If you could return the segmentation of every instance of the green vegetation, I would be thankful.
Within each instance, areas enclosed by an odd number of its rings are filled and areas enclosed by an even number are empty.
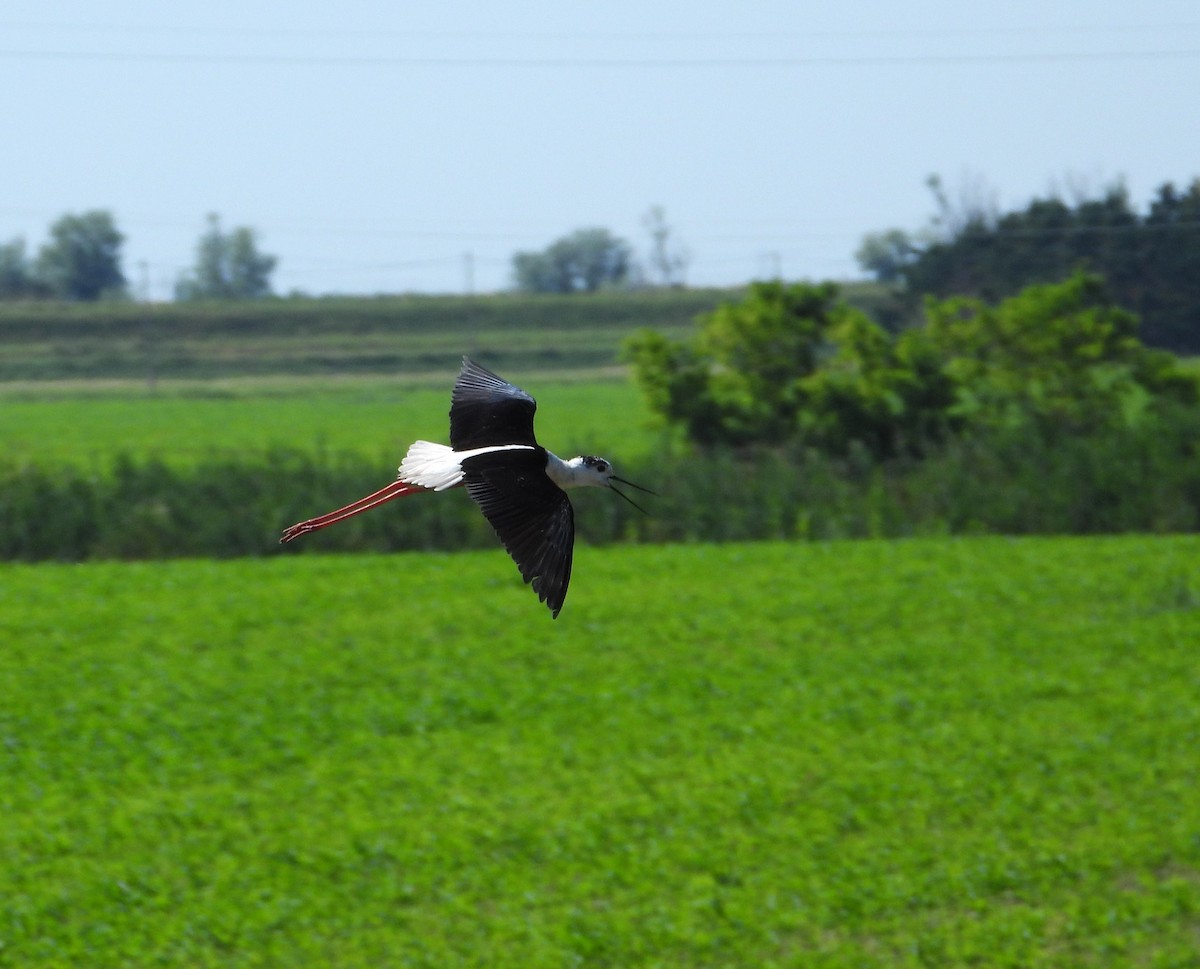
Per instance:
[[[1192,964],[1200,921],[1200,802],[1194,797],[1200,714],[1195,644],[1200,638],[1200,545],[1194,537],[581,549],[573,594],[558,624],[542,615],[501,553],[0,568],[0,813],[0,966],[527,966],[1180,967]]]
[[[512,259],[517,289],[532,293],[594,293],[604,288],[620,288],[626,285],[634,267],[632,246],[604,228],[595,227],[577,230],[557,240],[540,252],[517,252]]]
[[[716,299],[716,294],[606,294],[592,297],[350,301],[338,303],[270,301],[166,307],[177,325],[222,358],[221,372],[282,369],[290,353],[335,367],[350,366],[328,348],[392,341],[413,369],[385,378],[366,375],[233,377],[218,381],[29,381],[7,386],[0,399],[0,558],[22,560],[273,555],[281,528],[376,490],[390,479],[407,445],[417,437],[443,439],[457,354],[479,329],[453,313],[475,306],[492,317],[499,352],[481,357],[540,398],[539,435],[557,454],[603,453],[628,476],[661,492],[646,518],[600,494],[581,497],[580,532],[587,542],[816,539],[982,533],[1180,532],[1200,529],[1200,462],[1196,462],[1196,371],[1136,342],[1132,317],[1110,304],[1095,280],[1081,275],[1058,286],[1035,288],[994,308],[968,299],[930,304],[928,326],[893,336],[842,302],[830,286],[759,285],[742,301],[717,308],[691,346],[656,332],[634,345],[635,366],[652,393],[644,403],[610,363],[633,313],[679,313],[689,300]],[[294,552],[494,547],[489,530],[463,495],[405,501],[303,542]],[[72,326],[136,344],[131,308],[97,306],[95,318],[64,314],[44,322],[73,346]],[[0,324],[32,346],[42,325],[13,311]],[[646,414],[656,409],[709,447],[692,451],[675,427],[650,427]],[[577,314],[573,343],[561,337],[559,312]],[[119,366],[145,365],[151,358],[132,352]],[[524,319],[524,329],[511,329],[510,311]]]
[[[1136,337],[1137,318],[1114,304],[1100,278],[1079,273],[1059,284],[1031,287],[993,307],[968,297],[927,303],[924,324],[893,335],[838,298],[835,285],[756,283],[742,301],[727,303],[700,319],[700,330],[689,343],[674,342],[650,330],[627,341],[626,350],[652,409],[699,445],[798,442],[826,453],[845,454],[856,444],[879,458],[922,454],[950,437],[970,437],[1000,429],[1021,429],[1062,438],[1136,428],[1154,413],[1180,406],[1190,408],[1199,422],[1200,383],[1168,353],[1146,349]]]
[[[28,259],[24,239],[19,237],[0,246],[0,300],[51,299],[74,302],[127,299],[129,294],[120,251],[125,237],[117,228],[113,215],[104,209],[84,213],[64,215],[49,227],[50,239],[41,249],[35,263]],[[183,299],[246,299],[268,295],[275,258],[258,252],[255,231],[242,226],[225,235],[221,230],[218,215],[209,215],[209,227],[197,244],[197,259],[193,271],[178,280],[176,296]]]
[[[1115,427],[1101,435],[1063,435],[1054,427],[996,427],[984,435],[950,439],[916,456],[883,459],[852,443],[844,455],[828,455],[806,447],[688,452],[647,426],[638,395],[623,381],[528,380],[514,375],[540,398],[539,435],[560,454],[600,453],[615,461],[623,474],[660,492],[645,517],[601,492],[577,496],[579,534],[588,542],[851,538],[978,533],[1035,534],[1196,531],[1200,526],[1200,462],[1195,461],[1196,417],[1189,407],[1144,414],[1133,427]],[[18,560],[271,555],[281,528],[373,491],[391,479],[405,448],[416,437],[444,438],[449,372],[432,387],[380,380],[274,385],[268,381],[209,396],[121,391],[85,396],[62,394],[10,398],[0,430],[0,558]],[[289,554],[334,551],[495,548],[495,539],[468,499],[457,493],[405,500],[288,547]]]
[[[809,451],[745,453],[719,451],[670,457],[652,464],[620,451],[593,447],[615,461],[622,474],[657,490],[645,517],[607,493],[588,491],[575,497],[577,526],[584,541],[727,541],[772,538],[819,539],[986,533],[1040,534],[1197,531],[1200,527],[1200,462],[1180,459],[1196,449],[1196,423],[1184,412],[1102,438],[1060,439],[1022,432],[998,433],[984,441],[953,441],[924,458],[880,462],[859,448],[840,459]],[[118,458],[100,468],[0,462],[0,558],[24,560],[256,555],[276,554],[280,529],[376,490],[393,478],[398,451],[378,451],[374,458],[351,452],[283,448],[256,453],[206,456],[191,463]],[[456,493],[408,498],[288,546],[288,554],[336,551],[496,548],[495,538],[467,496]],[[616,425],[604,431],[610,441],[622,434]]]
[[[249,388],[218,397],[120,392],[87,396],[62,395],[16,398],[1,405],[7,420],[0,428],[0,559],[87,559],[274,554],[282,527],[372,491],[391,480],[408,444],[416,438],[446,439],[450,371],[431,389],[397,382],[371,381]],[[637,396],[624,381],[559,382],[534,383],[543,407],[536,424],[543,439],[568,456],[587,449],[641,463],[657,438],[650,430],[637,431],[645,416]],[[330,532],[331,541],[297,543],[308,550],[495,547],[492,533],[464,494],[458,493],[405,502],[397,514],[373,515]],[[618,535],[626,516],[605,507],[599,503],[590,535],[597,540]]]
[[[289,450],[308,455],[352,456],[376,464],[377,473],[385,476],[395,469],[409,443],[419,437],[443,441],[448,433],[449,391],[459,366],[454,362],[442,369],[408,379],[359,378],[343,380],[306,379],[290,381],[254,380],[165,385],[152,392],[137,383],[105,389],[78,384],[52,390],[25,384],[20,391],[0,392],[0,464],[46,467],[50,471],[73,465],[92,471],[109,468],[120,455],[135,462],[157,459],[175,468],[217,460],[255,459],[269,451]],[[640,457],[653,445],[656,436],[645,427],[648,417],[640,398],[621,375],[581,380],[578,374],[525,374],[519,371],[505,374],[535,389],[539,402],[537,433],[556,451],[588,446],[600,453],[619,451],[627,457]]]
[[[203,380],[244,376],[382,375],[419,374],[444,368],[453,370],[463,352],[477,356],[506,371],[592,368],[614,365],[622,339],[638,327],[649,326],[671,333],[686,333],[697,313],[714,308],[727,291],[691,290],[557,296],[401,297],[262,300],[149,305],[129,304],[0,303],[0,381],[139,379],[150,384],[163,379]]]
[[[924,297],[972,296],[996,302],[1032,285],[1052,283],[1081,268],[1105,276],[1118,303],[1141,317],[1143,338],[1152,346],[1193,353],[1200,351],[1200,277],[1195,268],[1200,260],[1200,177],[1181,190],[1169,182],[1160,187],[1144,214],[1136,210],[1125,187],[1119,183],[1096,197],[1079,197],[1068,202],[1056,195],[1032,200],[1024,209],[999,214],[977,198],[957,207],[947,197],[938,178],[929,179],[940,209],[929,228],[913,237],[898,229],[868,236],[858,254],[861,263],[881,280],[902,280],[892,314],[915,316]]]
[[[680,339],[721,294],[653,293],[531,298],[268,301],[164,307],[13,305],[0,308],[0,378],[23,379],[0,390],[0,559],[250,556],[238,559],[0,566],[0,966],[551,966],[1182,967],[1192,961],[1200,925],[1200,809],[1193,795],[1200,709],[1194,645],[1200,637],[1200,540],[1190,537],[1073,539],[925,538],[894,542],[699,545],[749,538],[825,539],[979,532],[1195,531],[1200,525],[1194,410],[1154,400],[1139,348],[1126,344],[1123,314],[1080,314],[1094,340],[1065,340],[1052,370],[1011,383],[1023,337],[1054,337],[1054,326],[1021,330],[1031,315],[962,302],[929,338],[939,353],[989,333],[1014,353],[958,354],[977,369],[942,371],[969,434],[926,435],[923,448],[874,448],[858,433],[829,448],[810,435],[776,446],[691,448],[645,421],[649,409],[613,364],[623,335],[643,324]],[[444,438],[449,384],[465,349],[537,395],[539,435],[558,452],[603,452],[627,475],[661,491],[646,518],[599,491],[579,495],[577,573],[561,620],[550,623],[464,493],[400,502],[281,550],[279,529],[385,484],[411,438]],[[888,368],[858,367],[891,337],[844,307],[825,331],[847,339],[813,353],[830,408],[875,398]],[[1112,409],[1061,408],[1112,391],[1122,415],[1099,436],[1080,429]],[[314,551],[479,548],[481,553],[340,557]],[[1021,406],[1046,420],[1004,420],[1012,389],[1037,392]],[[1095,350],[1113,369],[1100,384],[1071,362]]]
[[[112,214],[104,210],[95,210],[79,214],[65,214],[49,227],[50,240],[41,247],[35,262],[28,259],[24,239],[19,237],[0,246],[0,300],[54,297],[59,300],[88,301],[124,295],[126,281],[121,268],[120,250],[125,237],[117,229]]]
[[[219,217],[215,213],[208,216],[208,227],[197,245],[195,267],[176,283],[176,299],[187,300],[222,299],[227,300],[253,299],[271,295],[270,277],[277,263],[276,257],[258,252],[257,233],[249,227],[238,227],[227,233],[222,231]]]

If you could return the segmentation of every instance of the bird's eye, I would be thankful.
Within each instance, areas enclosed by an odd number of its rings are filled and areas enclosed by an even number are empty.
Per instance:
[[[598,471],[602,473],[609,471],[609,465],[604,461],[599,461],[596,466]]]

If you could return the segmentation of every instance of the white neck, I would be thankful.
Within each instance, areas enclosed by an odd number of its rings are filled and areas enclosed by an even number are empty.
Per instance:
[[[597,475],[583,464],[582,458],[578,457],[565,461],[547,450],[547,474],[556,485],[563,489],[591,486],[600,486],[604,483],[599,480]]]

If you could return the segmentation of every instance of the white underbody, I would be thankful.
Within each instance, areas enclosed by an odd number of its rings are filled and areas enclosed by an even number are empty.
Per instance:
[[[519,444],[497,445],[462,451],[456,451],[445,445],[419,440],[411,445],[400,466],[398,477],[400,481],[437,491],[443,491],[461,485],[464,475],[462,462],[470,457],[509,450],[535,450],[532,446]],[[565,461],[546,451],[548,460],[546,470],[548,476],[561,488],[603,485],[595,473],[584,467],[580,458]]]

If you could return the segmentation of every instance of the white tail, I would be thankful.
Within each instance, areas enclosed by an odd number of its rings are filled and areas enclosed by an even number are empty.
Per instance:
[[[422,440],[418,440],[411,445],[399,468],[398,480],[436,491],[443,491],[461,485],[464,473],[460,462],[471,457],[498,451],[522,449],[535,450],[531,445],[495,445],[457,452],[448,446]]]
[[[418,439],[410,446],[399,468],[399,480],[437,491],[442,491],[457,486],[462,480],[461,456],[448,446]]]

